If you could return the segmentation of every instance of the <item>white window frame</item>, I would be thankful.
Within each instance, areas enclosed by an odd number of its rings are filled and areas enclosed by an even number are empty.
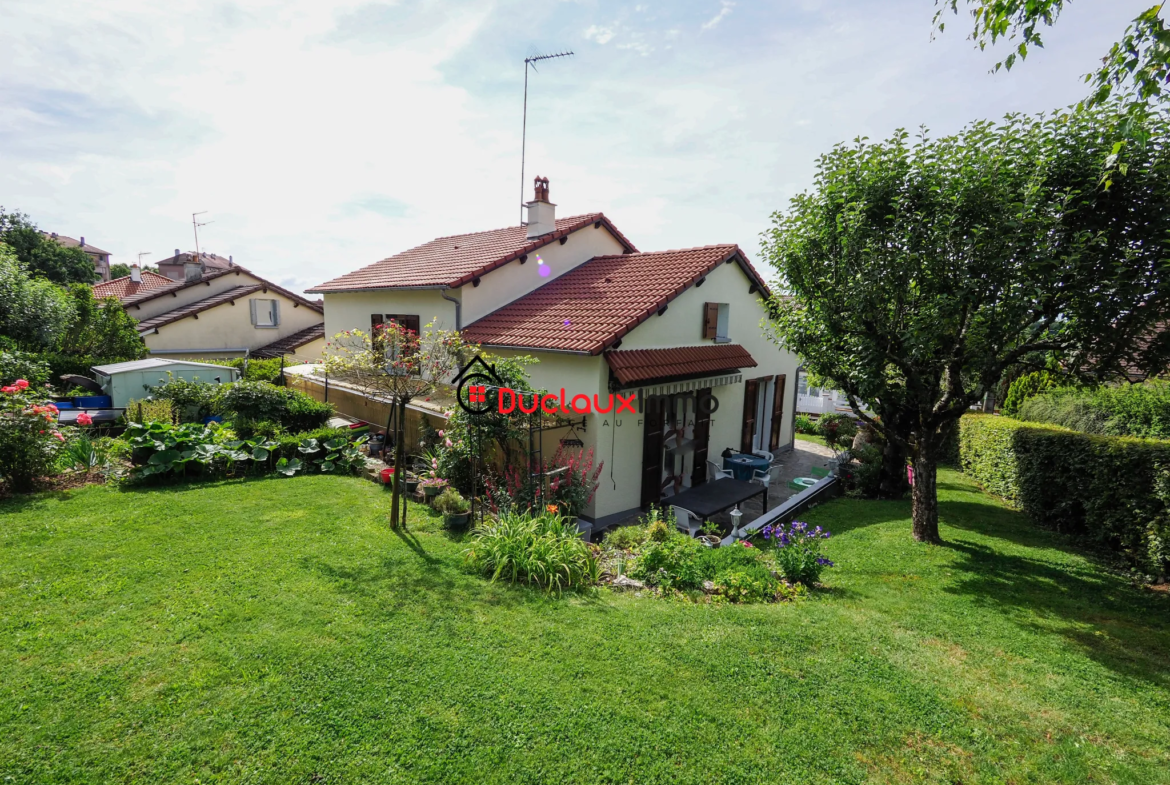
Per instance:
[[[274,298],[255,298],[249,300],[251,320],[253,325],[256,329],[277,329],[280,325],[280,315],[279,300]]]
[[[717,321],[715,343],[727,343],[731,341],[729,335],[730,303],[718,303],[718,317]]]

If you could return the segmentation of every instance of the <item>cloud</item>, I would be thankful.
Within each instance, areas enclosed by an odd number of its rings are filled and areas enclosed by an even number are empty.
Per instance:
[[[585,30],[584,35],[587,40],[592,40],[601,45],[604,45],[614,38],[615,34],[614,30],[611,28],[594,25]]]
[[[718,13],[701,26],[701,31],[711,30],[721,23],[723,19],[730,15],[735,5],[731,0],[721,0],[721,7]]]

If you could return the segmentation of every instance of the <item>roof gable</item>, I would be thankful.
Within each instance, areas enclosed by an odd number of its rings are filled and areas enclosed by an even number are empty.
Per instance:
[[[307,290],[314,293],[340,292],[385,289],[458,287],[510,262],[590,225],[604,226],[629,252],[637,252],[632,243],[600,212],[556,220],[556,231],[541,237],[528,239],[525,226],[519,226],[440,238],[387,258]]]
[[[757,290],[766,295],[767,287],[738,247],[731,244],[678,250],[596,257],[466,327],[463,334],[469,341],[489,346],[526,348],[596,355],[609,347],[723,263],[737,262]]]
[[[114,297],[123,301],[133,296],[173,285],[175,281],[165,276],[149,271],[141,271],[141,282],[134,282],[130,276],[125,276],[105,282],[94,284],[93,289],[95,298],[102,299],[109,297]]]
[[[192,281],[172,281],[168,279],[169,285],[146,291],[141,291],[122,299],[123,306],[128,307],[183,290],[231,274],[244,274],[255,280],[266,290],[270,289],[279,293],[300,304],[323,314],[323,307],[320,303],[309,300],[271,282],[240,266],[237,265],[227,269],[221,269],[205,273],[199,278]]]

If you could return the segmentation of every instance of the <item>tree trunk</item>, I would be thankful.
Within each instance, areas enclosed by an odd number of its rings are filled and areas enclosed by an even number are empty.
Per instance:
[[[882,461],[881,476],[879,482],[879,494],[881,498],[898,499],[903,498],[906,488],[906,452],[903,448],[889,440],[882,440]]]
[[[913,454],[913,465],[912,508],[913,536],[917,541],[937,544],[941,543],[938,525],[937,472],[937,458],[932,434],[926,437],[916,436]]]
[[[390,525],[392,529],[398,528],[401,523],[405,527],[405,521],[400,521],[401,490],[403,486],[405,457],[404,453],[405,419],[405,400],[400,398],[394,401],[395,413],[395,452],[393,481],[392,506]]]

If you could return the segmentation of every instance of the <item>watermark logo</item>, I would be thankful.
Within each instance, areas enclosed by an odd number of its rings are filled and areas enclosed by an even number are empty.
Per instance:
[[[481,356],[477,355],[464,366],[454,380],[458,405],[467,413],[473,415],[481,415],[490,413],[498,408],[498,391],[502,386],[502,381],[497,374],[494,367],[483,360]]]

